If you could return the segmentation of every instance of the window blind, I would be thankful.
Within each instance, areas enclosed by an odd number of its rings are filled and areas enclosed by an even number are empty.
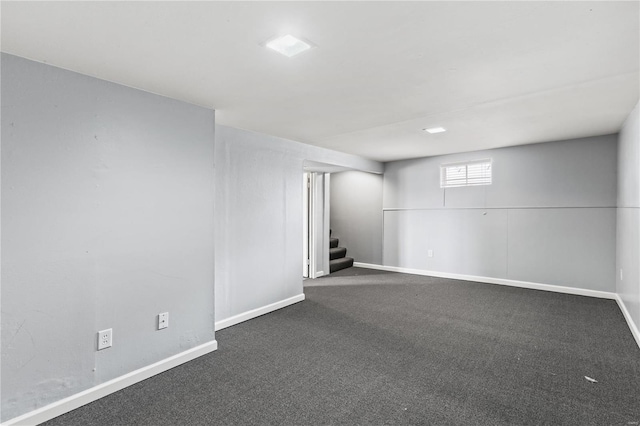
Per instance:
[[[441,188],[458,187],[468,186],[489,185],[492,183],[492,160],[477,160],[469,162],[446,164],[441,165],[441,180],[440,184]]]

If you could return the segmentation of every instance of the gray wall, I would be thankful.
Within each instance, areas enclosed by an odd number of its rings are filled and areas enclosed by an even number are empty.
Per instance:
[[[214,115],[213,111],[4,54],[2,58],[2,241],[2,325],[2,420],[6,420],[176,354],[214,339],[213,196]],[[113,328],[114,347],[96,352],[97,330]],[[170,312],[170,328],[156,332],[156,314],[166,311]]]
[[[382,175],[355,171],[348,171],[331,174],[330,215],[331,226],[334,236],[340,239],[340,246],[347,248],[347,256],[353,257],[356,262],[382,264],[382,224],[383,220],[382,207]]]
[[[630,314],[636,326],[640,328],[640,102],[632,112],[626,121],[619,135],[618,201],[617,220],[617,291]],[[623,272],[622,277],[619,270]]]
[[[384,246],[383,261],[385,265],[452,273],[509,279],[613,292],[615,288],[615,250],[617,166],[617,135],[604,136],[387,163],[384,178]],[[487,186],[441,189],[439,183],[439,164],[485,158],[493,159],[493,184]],[[433,257],[427,257],[428,250],[433,250]]]
[[[216,280],[216,321],[220,321],[303,293],[301,268],[303,251],[302,177],[304,159],[380,173],[383,168],[382,164],[358,157],[253,132],[222,126],[216,126]]]

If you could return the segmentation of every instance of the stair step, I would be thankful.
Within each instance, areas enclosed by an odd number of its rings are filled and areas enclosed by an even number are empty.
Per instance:
[[[330,262],[330,273],[333,273],[340,270],[348,268],[353,266],[354,260],[353,258],[347,257],[343,257],[343,258],[332,260]]]
[[[345,247],[338,247],[334,248],[330,248],[329,253],[330,260],[339,259],[339,258],[343,258],[346,256],[347,250]]]
[[[337,248],[338,246],[339,241],[338,238],[332,238],[334,237],[330,238],[330,248]]]

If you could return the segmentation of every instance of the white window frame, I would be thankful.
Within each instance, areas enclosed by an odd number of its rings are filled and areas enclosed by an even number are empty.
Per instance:
[[[476,160],[461,162],[441,164],[440,169],[440,188],[446,188],[491,185],[492,181],[493,164],[492,159],[479,159],[481,160]],[[489,165],[488,174],[478,173],[477,172],[472,176],[469,175],[469,166],[482,166]],[[459,168],[459,170],[455,171],[456,175],[451,176],[448,171],[455,168]]]

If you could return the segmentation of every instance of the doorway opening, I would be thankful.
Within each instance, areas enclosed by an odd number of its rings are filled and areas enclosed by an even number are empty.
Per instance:
[[[303,167],[303,177],[302,181],[303,187],[303,278],[315,279],[330,273],[330,185],[331,173],[351,170],[353,169],[335,165],[305,160]]]
[[[303,278],[318,278],[329,273],[329,193],[330,173],[313,171],[304,173],[303,180]]]

